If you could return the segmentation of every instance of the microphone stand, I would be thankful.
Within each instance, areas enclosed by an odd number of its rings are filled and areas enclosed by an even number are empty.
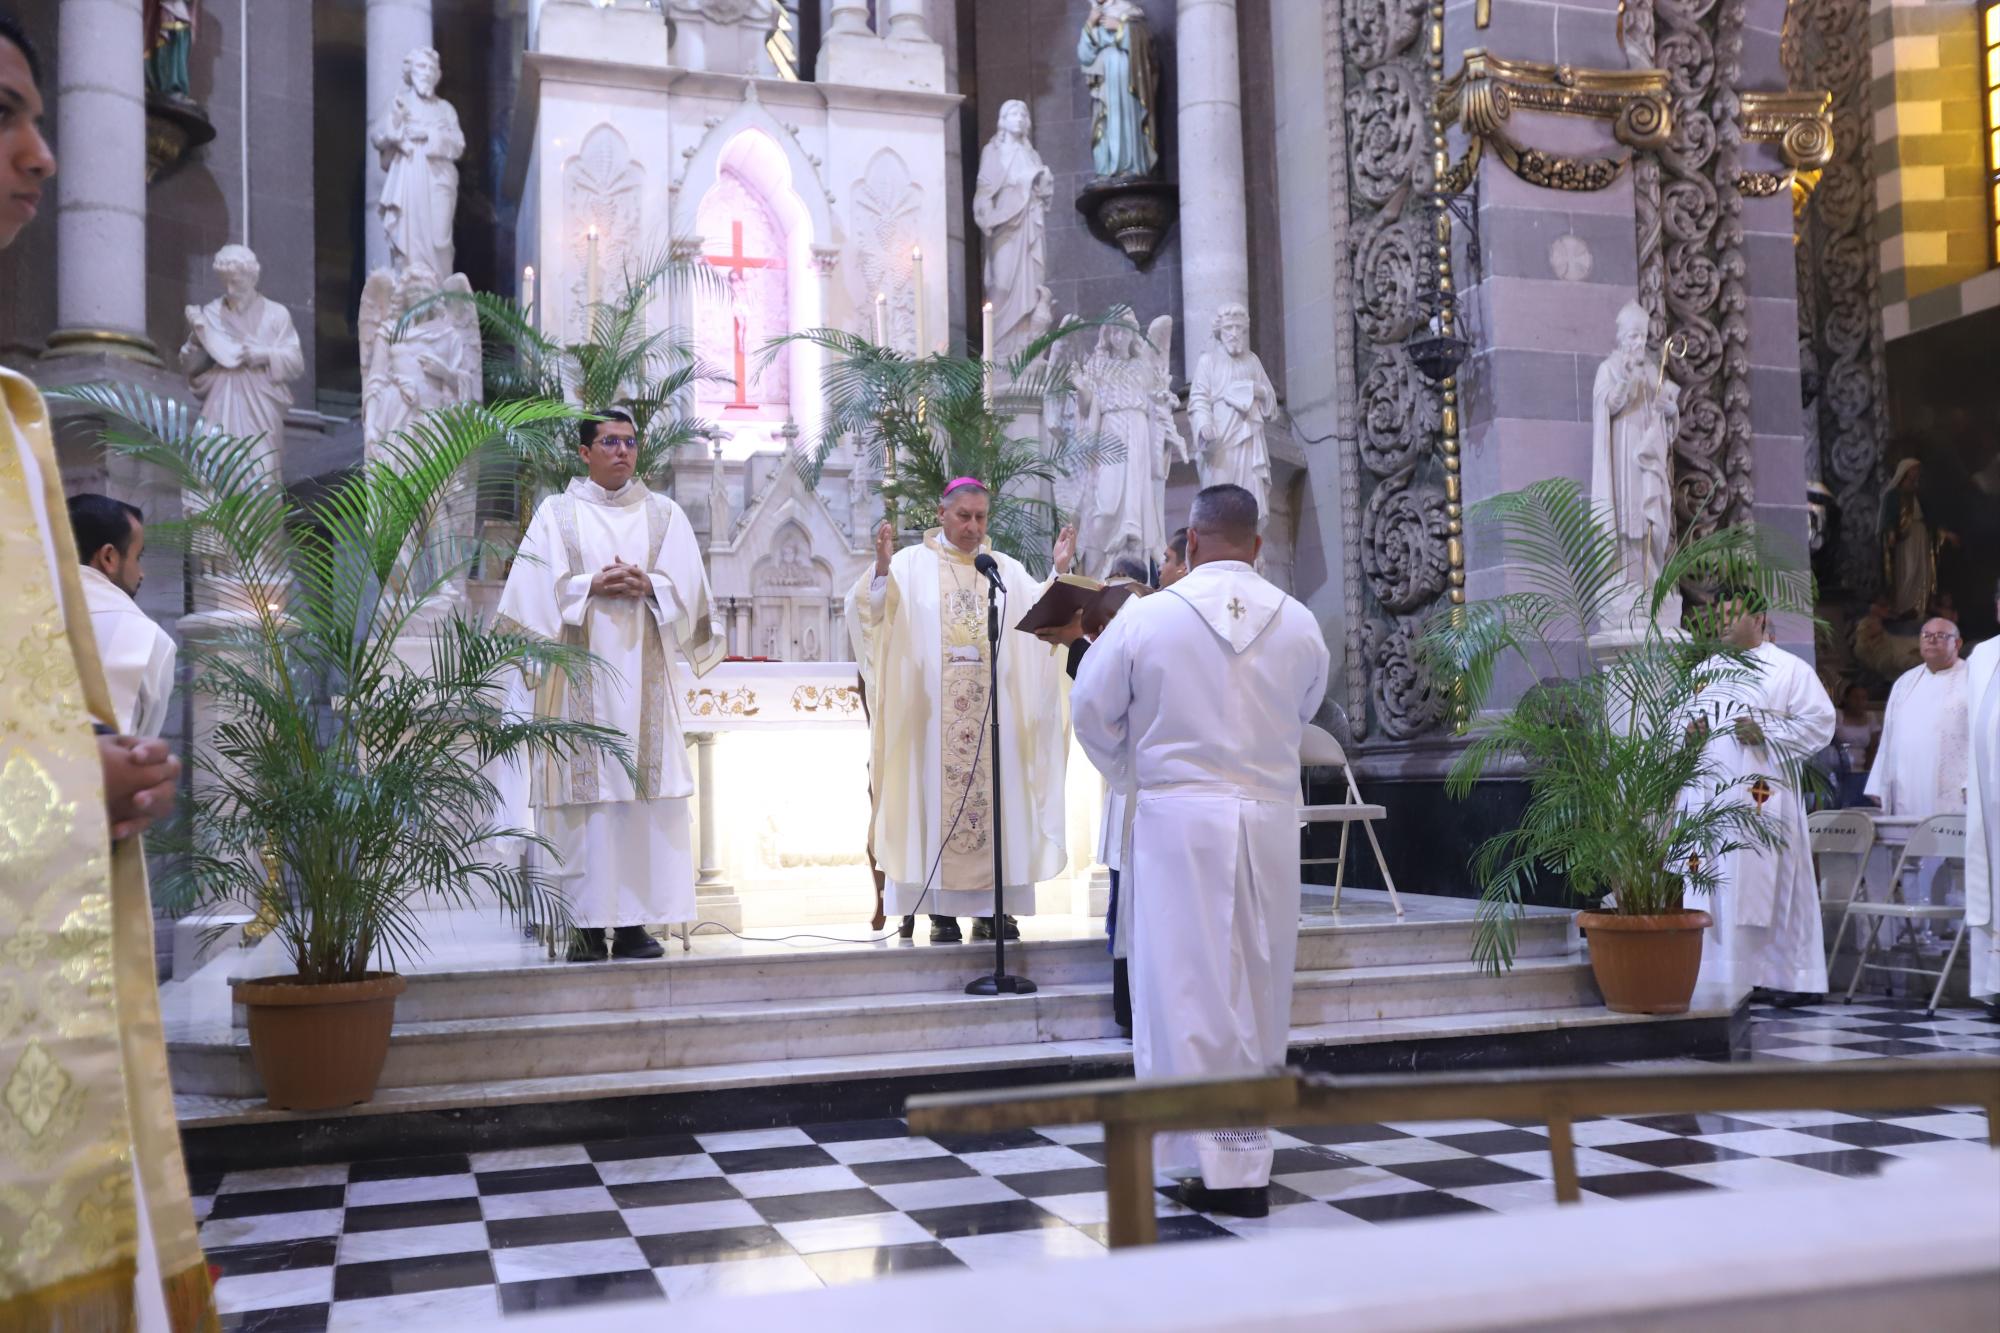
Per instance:
[[[998,660],[1000,640],[999,587],[997,580],[988,575],[989,709],[991,720],[990,747],[992,782],[992,814],[991,833],[993,849],[994,899],[993,935],[994,947],[994,969],[991,975],[977,977],[966,985],[965,993],[974,995],[1029,994],[1037,991],[1036,983],[1024,977],[1007,975],[1005,952],[1005,932],[1001,760]]]

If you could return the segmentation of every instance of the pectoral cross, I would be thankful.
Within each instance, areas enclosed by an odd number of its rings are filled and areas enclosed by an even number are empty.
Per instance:
[[[1233,619],[1241,619],[1247,611],[1239,599],[1233,598],[1226,606]]]

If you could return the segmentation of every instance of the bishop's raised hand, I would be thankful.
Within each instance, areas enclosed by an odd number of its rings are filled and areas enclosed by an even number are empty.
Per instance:
[[[1076,529],[1072,526],[1065,526],[1058,536],[1053,553],[1053,564],[1056,574],[1065,574],[1070,572],[1076,549]]]
[[[895,529],[889,522],[883,521],[875,532],[875,552],[876,556],[875,573],[879,576],[886,576],[889,571],[890,561],[895,551]]]

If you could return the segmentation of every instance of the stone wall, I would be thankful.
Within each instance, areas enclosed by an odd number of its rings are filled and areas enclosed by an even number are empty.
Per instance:
[[[1901,302],[1957,283],[1990,267],[1991,255],[1984,147],[1985,129],[1977,7],[1962,0],[1872,0],[1868,28],[1874,112],[1872,130],[1876,209],[1875,228],[1884,303]]]

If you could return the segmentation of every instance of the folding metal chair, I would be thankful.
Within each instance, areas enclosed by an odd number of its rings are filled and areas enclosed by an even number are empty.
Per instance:
[[[1337,866],[1332,908],[1338,911],[1344,875],[1344,868],[1351,823],[1360,822],[1368,839],[1396,915],[1400,918],[1404,911],[1372,825],[1373,821],[1386,818],[1386,808],[1364,802],[1343,749],[1335,737],[1317,725],[1307,724],[1301,745],[1300,762],[1305,767],[1334,767],[1340,769],[1345,779],[1347,800],[1340,804],[1302,805],[1299,811],[1301,821],[1308,824],[1337,822],[1342,826],[1338,854],[1335,858],[1301,858],[1300,866],[1333,864]]]
[[[1839,909],[1839,924],[1827,956],[1831,963],[1847,924],[1849,907],[1858,898],[1865,898],[1864,875],[1877,835],[1873,817],[1859,809],[1820,811],[1809,816],[1810,846],[1823,914],[1828,909]]]
[[[1901,902],[1901,885],[1905,870],[1914,869],[1924,856],[1957,861],[1962,875],[1965,853],[1965,817],[1962,813],[1933,815],[1913,830],[1899,857],[1891,885],[1892,902],[1872,902],[1859,895],[1850,900],[1847,916],[1867,918],[1871,924],[1844,1001],[1850,1002],[1867,970],[1937,977],[1926,1012],[1934,1013],[1965,936],[1964,906]],[[1940,970],[1869,962],[1884,923],[1891,920],[1902,922],[1956,920],[1958,925]]]

